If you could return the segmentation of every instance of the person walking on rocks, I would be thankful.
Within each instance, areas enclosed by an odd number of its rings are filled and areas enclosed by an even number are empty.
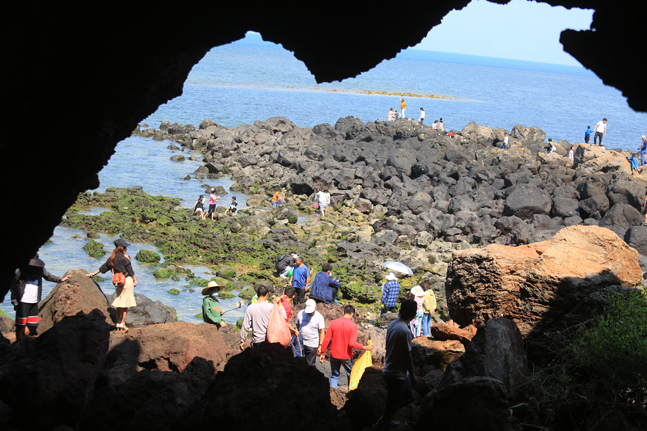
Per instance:
[[[590,135],[593,134],[593,129],[591,129],[591,126],[587,126],[587,130],[585,132],[584,141],[587,145],[588,144],[590,139]]]
[[[606,136],[607,128],[607,118],[603,118],[603,120],[599,121],[596,125],[594,129],[595,134],[594,137],[594,145],[604,146],[603,145],[603,137]],[[597,144],[598,138],[599,140],[599,144]]]
[[[640,149],[639,147],[640,152],[640,156],[641,166],[644,166],[645,162],[645,154],[647,151],[647,140],[644,134],[643,136],[642,134],[641,139],[642,141]]]
[[[45,268],[45,263],[40,259],[37,253],[33,258],[29,260],[28,264],[16,270],[14,278],[11,283],[10,287],[11,293],[11,302],[14,306],[16,312],[15,325],[15,332],[17,340],[25,336],[36,336],[39,322],[39,304],[42,298],[42,292],[43,278],[48,281],[56,283],[66,282],[70,277],[68,274],[61,278],[49,273]]]
[[[218,285],[215,281],[210,281],[205,289],[201,290],[204,296],[202,307],[203,321],[206,323],[215,325],[219,329],[228,325],[222,320],[222,315],[227,311],[222,311],[220,307],[220,303],[218,299],[218,296],[220,289],[225,286]]]
[[[387,394],[384,407],[384,412],[375,425],[375,429],[385,430],[390,428],[392,417],[400,407],[408,404],[414,400],[412,388],[417,386],[417,379],[415,375],[413,361],[411,352],[412,348],[412,335],[409,329],[409,324],[416,314],[417,304],[412,300],[404,300],[401,306],[398,319],[391,322],[387,327],[386,342],[385,365],[383,369],[383,376],[387,390]]]
[[[210,191],[209,205],[209,209],[207,215],[210,215],[211,220],[214,220],[217,204],[217,200],[221,199],[221,197],[216,194],[216,190],[213,188],[211,188]]]
[[[315,366],[317,357],[321,355],[321,349],[325,334],[325,319],[316,309],[316,302],[312,299],[308,299],[305,304],[305,309],[300,311],[297,315],[296,322],[296,326],[304,348],[303,356],[309,366]]]
[[[423,124],[425,116],[425,112],[423,107],[420,108],[420,112],[419,123],[422,124]]]
[[[111,305],[116,308],[116,329],[119,330],[127,331],[126,321],[128,308],[136,306],[136,302],[133,288],[137,286],[137,282],[130,258],[126,253],[129,244],[124,240],[120,238],[113,242],[115,247],[111,255],[105,263],[96,272],[86,274],[91,278],[97,275],[99,272],[104,273],[111,271],[114,273],[122,273],[125,277],[125,284],[122,286],[115,286],[117,296],[114,300]]]
[[[290,278],[289,284],[296,289],[296,294],[294,302],[296,304],[301,304],[305,302],[305,297],[309,287],[310,279],[310,275],[309,268],[305,265],[301,256],[296,256],[296,263],[294,267],[292,276]]]
[[[406,118],[405,115],[406,107],[407,107],[406,103],[402,97],[398,98],[400,99],[401,115],[402,118]]]
[[[424,281],[420,285],[424,291],[423,306],[423,313],[422,324],[423,336],[427,337],[430,335],[431,317],[432,314],[435,314],[435,310],[437,306],[436,298],[432,288],[430,287],[428,282]]]
[[[315,198],[317,201],[320,211],[322,219],[325,216],[326,210],[328,206],[330,203],[330,195],[327,189],[323,189],[325,190],[321,190],[316,194]]]
[[[321,302],[329,304],[335,302],[336,302],[337,292],[340,287],[341,289],[341,283],[332,277],[331,273],[332,269],[332,264],[325,262],[322,266],[322,271],[316,274],[312,283],[312,287],[309,296],[312,299],[316,302]]]
[[[194,207],[194,213],[202,219],[205,219],[206,215],[205,213],[204,200],[204,196],[200,195]]]
[[[386,276],[386,282],[382,286],[381,309],[381,314],[388,312],[395,312],[400,288],[400,284],[393,271]]]
[[[258,301],[249,305],[246,310],[240,334],[240,351],[244,350],[244,345],[249,331],[251,328],[252,347],[257,348],[261,347],[267,343],[266,338],[268,325],[273,306],[268,300],[269,292],[267,286],[261,285],[257,288]],[[283,315],[286,316],[283,307],[279,307]]]
[[[357,326],[352,320],[356,311],[352,305],[346,305],[343,309],[343,317],[332,321],[327,329],[320,348],[320,362],[323,363],[328,346],[330,345],[330,364],[331,370],[330,387],[337,389],[341,367],[345,369],[349,378],[352,369],[353,361],[353,349],[366,350],[373,350],[373,346],[364,346],[357,341]]]

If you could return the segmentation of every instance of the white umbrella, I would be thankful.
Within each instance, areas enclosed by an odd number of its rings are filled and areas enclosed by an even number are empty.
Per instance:
[[[391,270],[394,271],[409,275],[413,275],[413,271],[407,266],[399,262],[391,261],[387,261],[382,264],[382,265]]]

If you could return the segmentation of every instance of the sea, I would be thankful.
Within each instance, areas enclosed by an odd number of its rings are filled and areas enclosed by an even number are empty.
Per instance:
[[[398,109],[401,94],[407,103],[406,117],[418,120],[421,107],[426,111],[425,125],[442,118],[446,130],[461,130],[470,123],[510,130],[516,125],[541,128],[554,141],[583,142],[584,130],[604,118],[608,119],[605,146],[634,152],[639,147],[642,135],[647,133],[647,114],[632,111],[620,91],[606,85],[592,72],[580,67],[409,49],[403,50],[393,59],[385,60],[370,70],[342,81],[318,84],[305,65],[280,45],[264,41],[259,33],[250,32],[243,39],[227,45],[214,48],[192,69],[185,83],[182,95],[161,106],[150,117],[140,121],[143,127],[157,128],[164,121],[198,126],[202,120],[209,119],[229,128],[278,116],[286,117],[300,127],[310,127],[324,123],[334,125],[339,118],[352,116],[367,122],[386,119],[390,108]],[[138,137],[129,137],[118,144],[115,153],[99,175],[100,185],[95,191],[102,192],[111,187],[142,187],[148,194],[180,198],[183,206],[191,208],[206,186],[223,186],[229,193],[221,202],[228,202],[236,194],[240,208],[245,208],[246,195],[230,192],[231,179],[199,180],[190,175],[201,165],[199,153],[194,160],[172,161],[171,143]],[[133,261],[138,281],[136,292],[175,308],[179,320],[198,323],[202,296],[199,288],[194,288],[185,281],[156,280],[152,274],[156,267]],[[81,247],[88,241],[84,232],[58,226],[51,237],[38,251],[49,272],[61,276],[69,269],[97,270],[105,259],[90,258]],[[234,307],[239,298],[221,300],[223,309],[232,309],[225,316],[226,321],[234,323],[243,316],[244,308]],[[153,245],[133,243],[128,252],[134,256],[140,249],[157,251]],[[190,267],[198,278],[211,278],[210,269],[203,267]],[[111,251],[116,237],[101,235],[97,240]],[[7,295],[0,309],[12,318],[15,314]],[[106,294],[114,292],[110,281],[99,284]],[[44,298],[55,285],[44,281]],[[180,290],[178,295],[167,293],[173,288]]]

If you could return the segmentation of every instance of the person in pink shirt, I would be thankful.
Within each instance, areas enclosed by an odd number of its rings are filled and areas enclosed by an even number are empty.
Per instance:
[[[320,353],[320,362],[323,363],[326,351],[330,343],[330,362],[331,370],[330,387],[337,388],[340,375],[340,370],[343,365],[349,379],[353,363],[353,349],[366,350],[373,350],[373,346],[365,346],[357,342],[357,326],[352,320],[356,311],[352,305],[346,305],[343,309],[344,317],[332,321],[325,334]]]
[[[216,210],[217,202],[220,198],[220,196],[217,196],[214,188],[211,188],[210,190],[209,205],[209,209],[207,215],[210,215],[211,220],[214,220]]]

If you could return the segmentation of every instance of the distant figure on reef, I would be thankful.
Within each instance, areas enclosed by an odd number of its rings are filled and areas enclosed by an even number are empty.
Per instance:
[[[443,120],[444,119],[440,118],[438,124],[438,130],[440,131],[444,131],[444,125]]]
[[[122,286],[115,286],[117,295],[111,305],[116,308],[116,329],[119,330],[127,331],[126,320],[128,308],[136,306],[136,301],[134,295],[134,289],[137,285],[137,282],[130,258],[126,253],[129,244],[124,240],[120,238],[114,241],[115,248],[106,262],[96,272],[86,274],[91,278],[97,275],[99,272],[104,273],[111,271],[114,273],[122,273],[125,277],[125,284]]]
[[[209,207],[207,215],[210,215],[212,221],[213,220],[214,220],[216,209],[217,204],[217,200],[221,199],[221,197],[217,196],[215,188],[211,188],[210,191]]]
[[[246,310],[240,334],[240,349],[244,351],[244,344],[250,328],[252,332],[252,347],[257,348],[261,347],[267,343],[266,339],[267,329],[273,305],[267,301],[269,293],[268,289],[265,285],[260,285],[257,290],[258,300],[254,303],[249,305]],[[282,313],[284,313],[283,307],[280,307]]]
[[[307,364],[311,366],[315,366],[317,357],[321,355],[321,346],[323,342],[325,334],[325,319],[316,309],[316,302],[310,298],[305,304],[305,309],[300,311],[297,315],[296,324],[300,339],[304,348],[304,352],[300,356],[305,358]]]
[[[322,266],[322,271],[316,274],[312,283],[312,288],[309,297],[317,302],[321,302],[329,304],[332,303],[336,303],[337,293],[338,289],[341,288],[341,283],[332,277],[331,273],[332,269],[332,264],[325,262]]]
[[[281,195],[280,197],[281,191],[279,190],[277,190],[274,194],[271,200],[271,201],[273,208],[278,207],[276,206],[280,205]]]
[[[275,268],[281,278],[290,278],[292,275],[293,268],[295,264],[295,260],[299,256],[295,253],[280,254],[275,264]]]
[[[397,279],[393,271],[386,276],[386,282],[382,286],[381,309],[381,314],[384,314],[386,312],[396,312],[397,300],[399,293],[400,288],[400,284]]]
[[[401,115],[402,118],[406,118],[405,115],[406,107],[407,107],[406,103],[402,97],[400,97],[400,101]]]
[[[200,195],[194,207],[194,213],[202,219],[205,219],[206,215],[205,213],[204,200],[204,196]]]
[[[568,156],[571,161],[574,161],[574,150],[572,146],[570,147],[572,148],[570,148]]]
[[[424,121],[425,117],[425,112],[423,107],[420,108],[420,113],[419,122],[421,125]]]
[[[626,159],[630,160],[629,161],[631,165],[631,175],[635,175],[636,171],[640,166],[639,162],[636,156],[632,154],[632,156]]]
[[[346,305],[343,309],[343,317],[332,321],[325,334],[320,351],[320,362],[323,363],[327,349],[330,343],[330,364],[331,370],[330,387],[337,389],[341,366],[345,369],[349,378],[352,369],[353,361],[353,349],[366,350],[373,350],[373,345],[365,346],[357,342],[357,326],[352,320],[356,311],[352,305]]]
[[[60,278],[48,272],[45,268],[45,263],[40,259],[37,253],[33,258],[29,260],[28,264],[16,270],[14,278],[11,283],[10,287],[11,293],[11,302],[14,306],[16,312],[15,323],[15,332],[17,340],[25,336],[36,336],[39,322],[39,303],[42,298],[42,290],[43,278],[48,281],[58,283],[67,281],[70,277],[69,275]]]
[[[423,300],[423,317],[422,322],[423,336],[426,337],[430,335],[431,317],[432,314],[435,314],[435,310],[437,306],[437,303],[435,295],[427,280],[419,284],[425,292]]]
[[[501,148],[505,150],[509,149],[508,148],[509,141],[509,137],[507,133],[504,133],[504,137]]]
[[[438,128],[438,120],[435,120],[433,124],[432,123],[432,128],[433,130],[437,130]]]
[[[549,138],[547,150],[547,153],[552,153],[556,151],[556,148],[552,140],[552,138]]]
[[[587,128],[585,132],[584,141],[587,145],[589,142],[591,134],[593,134],[593,129],[592,131],[591,126],[587,126]]]
[[[412,300],[405,300],[402,304],[398,319],[393,321],[388,325],[386,335],[386,342],[385,365],[382,371],[387,390],[387,394],[383,413],[375,425],[373,429],[384,430],[390,428],[392,417],[399,408],[414,401],[412,388],[417,385],[412,356],[412,335],[409,329],[409,324],[416,314],[416,303]]]
[[[395,108],[390,108],[388,115],[388,121],[394,121],[396,117],[396,113],[394,109]]]
[[[214,281],[210,281],[205,289],[202,290],[202,295],[204,295],[202,306],[203,322],[214,325],[218,328],[227,326],[226,322],[222,319],[222,315],[226,312],[221,310],[218,298],[219,292],[223,286],[219,285]]]
[[[321,216],[322,218],[325,216],[326,210],[328,206],[330,203],[330,194],[327,189],[326,189],[318,191],[315,196],[315,200],[320,211]]]
[[[645,154],[647,151],[647,140],[644,134],[643,136],[642,134],[641,139],[642,140],[641,147],[638,149],[640,150],[640,154],[641,166],[644,166],[645,162]]]
[[[603,146],[603,137],[606,136],[607,128],[607,118],[603,118],[603,120],[599,121],[596,125],[594,131],[595,131],[594,140],[594,144],[595,146],[599,138],[599,146]]]
[[[237,205],[236,196],[233,196],[229,207],[226,211],[225,214],[228,214],[235,215],[237,211]]]
[[[296,256],[296,263],[294,267],[292,276],[290,278],[289,284],[296,289],[296,294],[294,302],[297,304],[301,304],[305,302],[305,297],[309,287],[310,279],[310,275],[309,268],[305,265],[301,256]]]

